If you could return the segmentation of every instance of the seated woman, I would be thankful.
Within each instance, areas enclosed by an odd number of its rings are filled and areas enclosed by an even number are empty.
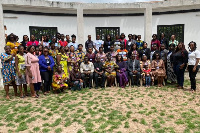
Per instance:
[[[155,80],[158,80],[158,87],[162,87],[164,85],[162,84],[165,76],[166,76],[165,65],[163,60],[161,58],[160,60],[160,55],[161,54],[157,53],[155,54],[154,55],[154,60],[153,60],[151,65],[152,75],[154,76]]]
[[[68,61],[68,67],[69,71],[72,71],[74,67],[74,65],[78,63],[80,59],[79,58],[77,54],[78,53],[75,53],[74,47],[72,44],[70,47],[70,52],[68,54],[68,58],[69,56]]]
[[[106,60],[106,55],[103,51],[103,47],[99,47],[99,53],[96,54],[96,57],[100,57],[101,62],[105,62]]]
[[[146,79],[145,78],[145,74],[146,74],[144,70],[145,70],[145,69],[147,65],[149,69],[151,69],[151,65],[150,60],[147,60],[148,57],[144,54],[142,57],[142,61],[140,63],[141,67],[141,71],[142,75],[141,73],[142,77],[142,80],[144,84]],[[151,79],[152,83],[154,80],[155,79],[151,78],[152,80]],[[151,74],[151,73],[150,72],[150,74]]]
[[[67,79],[67,75],[65,73],[62,69],[62,65],[58,65],[57,67],[57,71],[54,73],[53,78],[52,87],[54,92],[55,91],[59,90],[63,91],[68,88],[68,84],[65,83]]]
[[[93,63],[95,62],[96,55],[95,54],[94,52],[93,54],[93,48],[88,48],[88,53],[85,55],[87,56],[89,61]]]
[[[128,53],[128,58],[131,59],[131,55],[134,54],[136,58],[135,59],[139,60],[139,51],[137,50],[137,46],[134,42],[134,44],[132,44],[130,51]]]
[[[82,87],[83,89],[83,80],[81,78],[81,72],[79,70],[79,66],[77,65],[75,65],[73,70],[71,71],[70,72],[70,79],[72,83],[71,86],[72,84],[71,90],[73,91],[77,90],[81,90]]]
[[[126,85],[127,83],[128,85],[128,78],[127,67],[127,63],[124,61],[123,60],[122,55],[117,55],[116,58],[116,62],[119,67],[117,70],[117,82],[118,82],[120,87],[124,88]]]
[[[6,46],[4,47],[5,53],[1,53],[1,58],[2,68],[1,73],[2,71],[3,82],[4,88],[6,92],[6,99],[10,99],[9,94],[9,85],[11,85],[12,84],[14,89],[15,95],[16,97],[17,95],[17,85],[16,87],[14,80],[15,82],[15,70],[14,63],[15,65],[14,56],[15,58],[14,54],[11,54],[11,50],[10,46]]]
[[[107,77],[107,82],[109,87],[113,86],[114,82],[115,82],[116,74],[116,70],[118,67],[118,65],[113,61],[111,61],[111,54],[108,54],[107,57],[108,60],[106,61],[105,62],[103,66],[103,67],[105,70],[105,74]]]

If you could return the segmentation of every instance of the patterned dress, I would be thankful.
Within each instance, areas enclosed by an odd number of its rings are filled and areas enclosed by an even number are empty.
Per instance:
[[[73,52],[75,53],[72,52],[70,52],[67,54],[69,58],[68,59],[68,65],[69,71],[72,71],[73,68],[76,63],[79,62],[80,58],[78,57],[77,53]]]
[[[51,56],[52,56],[55,63],[56,64],[57,60],[56,62],[56,57],[58,53],[58,50],[51,50],[50,48],[49,53]],[[56,71],[56,66],[55,64],[53,68],[54,72]]]
[[[11,56],[13,55],[9,55],[5,53],[1,53],[1,58],[2,68],[1,72],[2,71],[3,80],[3,84],[6,85],[10,85],[14,80],[15,82],[15,74],[16,76],[15,69],[15,64],[14,57],[12,61],[8,60],[13,57]]]
[[[105,72],[105,75],[109,77],[110,76],[116,76],[116,70],[114,70],[120,67],[113,61],[105,61],[104,65],[103,66],[104,69],[108,69],[112,71],[111,74],[107,72]]]
[[[56,71],[55,74],[53,76],[53,81],[52,86],[53,90],[58,90],[62,88],[63,87],[68,87],[68,83],[67,85],[65,82],[67,79],[68,78],[66,74],[64,73],[58,74]]]
[[[164,77],[166,76],[165,65],[163,60],[161,58],[159,61],[155,60],[153,60],[151,64],[152,66],[152,72],[155,78],[156,79],[161,76]]]
[[[79,52],[77,49],[77,52],[76,52],[80,60],[79,63],[80,61],[80,63],[84,61],[85,53],[83,52]]]
[[[62,70],[63,68],[64,72],[69,79],[69,74],[68,70],[67,61],[69,57],[68,55],[64,53],[65,54],[59,53],[57,54],[62,56],[61,57],[60,63],[62,66]]]
[[[168,52],[167,59],[167,69],[166,67],[167,71],[167,79],[172,82],[176,82],[177,77],[176,76],[173,69],[170,59],[170,57],[172,54],[172,52],[170,52],[169,54]]]
[[[15,54],[16,55],[18,50],[18,46],[21,44],[17,42],[14,43],[10,42],[6,42],[8,43],[5,45],[10,46],[11,50],[11,54]]]

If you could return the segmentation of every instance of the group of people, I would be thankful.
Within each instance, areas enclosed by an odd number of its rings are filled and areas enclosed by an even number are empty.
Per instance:
[[[58,34],[50,39],[49,35],[43,35],[39,43],[32,34],[29,41],[28,35],[23,35],[23,41],[19,43],[16,35],[12,33],[7,36],[5,52],[1,53],[2,70],[3,82],[6,93],[6,98],[9,99],[9,85],[13,86],[15,95],[17,96],[17,86],[19,89],[21,98],[28,96],[27,87],[27,83],[30,87],[31,96],[35,98],[39,98],[39,91],[41,90],[45,96],[47,94],[52,90],[56,93],[66,91],[66,89],[76,90],[80,90],[83,88],[90,88],[95,87],[95,89],[115,86],[119,86],[123,88],[127,86],[138,86],[143,85],[147,87],[154,85],[161,87],[166,83],[169,82],[173,84],[177,84],[177,88],[183,89],[184,77],[185,68],[188,68],[192,92],[196,91],[196,80],[195,78],[198,71],[198,65],[200,57],[200,53],[197,49],[196,43],[192,41],[188,45],[189,51],[187,52],[183,43],[175,40],[175,35],[170,36],[172,40],[168,41],[163,32],[158,40],[156,33],[152,35],[152,40],[149,49],[147,43],[141,40],[141,35],[129,34],[127,40],[124,33],[112,40],[110,35],[106,35],[106,40],[101,40],[99,35],[96,36],[96,40],[92,42],[91,35],[88,35],[88,39],[85,43],[85,50],[83,50],[83,45],[76,43],[76,35],[71,35],[72,40],[70,40],[70,35]]]

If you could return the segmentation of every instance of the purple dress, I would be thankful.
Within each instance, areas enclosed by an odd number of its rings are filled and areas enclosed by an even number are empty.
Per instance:
[[[125,87],[125,86],[128,82],[128,74],[126,70],[127,70],[127,64],[124,60],[123,62],[117,62],[117,64],[119,67],[120,72],[121,73],[117,72],[117,80],[119,84],[120,87]]]

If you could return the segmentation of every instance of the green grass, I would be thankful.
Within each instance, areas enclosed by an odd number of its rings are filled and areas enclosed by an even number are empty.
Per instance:
[[[77,133],[89,132],[94,133],[103,133],[112,132],[119,133],[126,132],[133,133],[137,132],[156,133],[168,133],[183,132],[187,133],[191,132],[198,133],[200,130],[200,114],[199,110],[200,104],[200,94],[199,92],[192,94],[190,92],[174,89],[174,85],[170,85],[162,88],[153,87],[149,88],[124,88],[110,88],[95,90],[84,89],[80,91],[56,94],[50,94],[45,96],[41,95],[39,99],[33,99],[29,97],[23,99],[17,98],[13,98],[9,101],[4,99],[5,94],[4,90],[0,90],[0,98],[1,102],[0,111],[0,133],[2,126],[8,133],[19,132],[36,132],[49,133],[53,132],[57,133],[66,132],[70,127]],[[13,89],[10,89],[10,94],[14,95]],[[177,126],[183,127],[181,129],[177,130]],[[184,83],[188,85],[188,82]]]

